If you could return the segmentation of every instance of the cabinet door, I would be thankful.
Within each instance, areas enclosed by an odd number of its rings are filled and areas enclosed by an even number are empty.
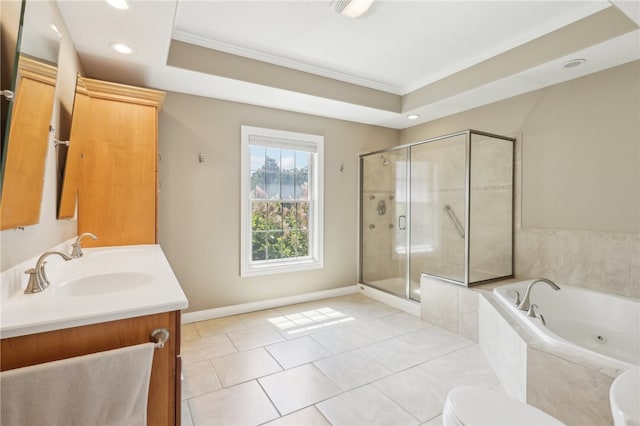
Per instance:
[[[53,108],[55,87],[53,79],[50,83],[37,78],[23,76],[19,81],[12,116],[2,190],[0,213],[2,230],[23,226],[37,224],[40,218],[41,200],[44,180],[45,162],[47,153],[49,136],[49,126]]]
[[[88,144],[85,148],[82,181],[79,192],[78,217],[78,233],[91,232],[100,238],[96,241],[87,241],[87,246],[103,246],[137,244],[152,244],[156,242],[156,180],[157,136],[157,107],[123,101],[91,97],[91,129]]]
[[[151,331],[157,328],[167,328],[171,334],[164,348],[155,350],[153,360],[150,382],[146,424],[156,426],[180,425],[180,391],[180,311],[174,311],[139,317],[46,332],[4,339],[0,340],[0,349],[2,356],[0,360],[0,371],[44,363],[148,342]]]

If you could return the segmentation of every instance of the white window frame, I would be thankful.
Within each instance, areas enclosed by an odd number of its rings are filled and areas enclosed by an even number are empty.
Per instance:
[[[269,274],[290,272],[323,268],[324,253],[324,136],[241,125],[241,132],[241,272],[241,277],[248,277]],[[312,162],[309,166],[310,180],[309,196],[312,201],[311,206],[309,229],[309,257],[253,262],[252,257],[252,235],[251,222],[252,216],[251,193],[251,160],[250,147],[252,139],[262,141],[261,146],[272,140],[274,147],[296,150],[296,147],[311,147],[315,152]]]

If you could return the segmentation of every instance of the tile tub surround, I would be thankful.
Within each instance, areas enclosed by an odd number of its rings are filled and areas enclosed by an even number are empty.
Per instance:
[[[582,287],[629,297],[640,298],[640,234],[632,234],[564,230],[553,230],[517,228],[515,232],[515,274],[519,277],[544,277],[573,286]]]
[[[345,424],[404,424],[442,424],[440,416],[446,393],[455,386],[472,385],[502,391],[500,382],[477,343],[398,310],[381,304],[360,294],[339,297],[183,325],[183,425],[233,424],[314,425]],[[349,321],[320,321],[312,325],[306,320],[315,317],[314,313],[327,309],[345,316]],[[276,339],[268,329],[280,335],[282,339]],[[301,324],[297,327],[289,327],[290,322]]]
[[[489,294],[482,294],[479,305],[479,325],[480,345],[501,381],[507,394],[537,407],[568,424],[593,425],[613,424],[609,402],[609,389],[613,379],[623,371],[586,355],[569,350],[562,350],[551,348],[527,330]]]
[[[621,372],[618,368],[606,365],[585,355],[567,350],[551,349],[522,325],[505,308],[495,301],[490,291],[493,287],[520,281],[516,279],[510,279],[472,288],[468,288],[423,276],[421,284],[422,299],[421,306],[421,318],[438,326],[477,341],[508,395],[537,407],[568,424],[594,425],[611,424],[612,420],[610,412],[608,391],[612,381]],[[474,330],[476,339],[469,331]]]

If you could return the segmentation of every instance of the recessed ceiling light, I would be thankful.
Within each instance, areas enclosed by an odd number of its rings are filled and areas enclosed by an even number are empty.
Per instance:
[[[111,6],[117,9],[121,10],[125,10],[129,8],[129,3],[125,0],[106,0],[107,3]]]
[[[410,120],[415,120],[419,118],[420,116],[417,114],[412,114],[407,116],[407,118]]]
[[[363,15],[371,6],[374,0],[337,0],[335,7],[336,12],[337,12],[344,16],[352,18],[357,18]]]
[[[51,25],[50,23],[50,27],[58,36],[62,37],[62,36],[59,30],[56,25],[52,23]]]
[[[567,62],[562,66],[565,68],[574,68],[579,66],[586,62],[586,59],[574,59]]]
[[[111,46],[110,47],[117,52],[123,54],[129,54],[133,52],[133,49],[129,46],[125,44],[121,43],[113,43],[109,45]]]

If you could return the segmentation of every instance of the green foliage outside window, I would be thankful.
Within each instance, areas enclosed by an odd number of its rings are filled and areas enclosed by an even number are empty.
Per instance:
[[[251,189],[252,202],[252,261],[260,261],[279,259],[286,259],[309,256],[309,212],[308,175],[309,153],[251,146],[252,162]]]

